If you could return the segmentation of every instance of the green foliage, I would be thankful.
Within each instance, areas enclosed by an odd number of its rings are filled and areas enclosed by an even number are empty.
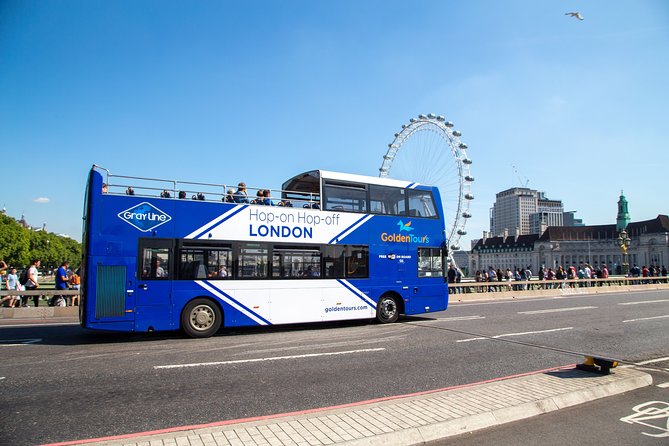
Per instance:
[[[0,259],[5,261],[8,265],[20,268],[27,266],[34,259],[40,259],[44,268],[54,268],[58,266],[64,261],[70,262],[71,266],[78,266],[81,260],[82,253],[81,244],[75,240],[42,231],[33,231],[22,227],[17,221],[5,215],[0,215]]]

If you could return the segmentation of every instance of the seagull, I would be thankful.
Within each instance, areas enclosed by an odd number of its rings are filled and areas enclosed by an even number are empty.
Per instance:
[[[584,20],[583,16],[579,13],[581,12],[569,12],[564,14],[573,17],[574,17],[580,20]]]

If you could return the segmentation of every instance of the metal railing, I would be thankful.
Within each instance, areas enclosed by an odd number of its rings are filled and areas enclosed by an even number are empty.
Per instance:
[[[603,287],[621,287],[643,285],[669,285],[669,277],[665,276],[645,277],[621,277],[612,277],[605,279],[594,278],[586,279],[569,279],[516,281],[509,281],[471,282],[449,283],[448,286],[450,294],[471,293],[527,292],[532,292],[542,290],[577,290],[586,291],[589,289],[599,289]]]
[[[237,191],[237,186],[232,184],[221,184],[183,181],[143,177],[138,177],[112,174],[109,170],[99,166],[94,166],[98,169],[105,172],[105,183],[107,187],[107,194],[114,195],[128,195],[128,189],[132,188],[134,196],[167,199],[185,199],[212,202],[225,202],[227,197]],[[283,195],[291,195],[291,207],[312,208],[320,204],[320,194],[247,186],[248,199],[251,203],[257,196],[258,191],[268,190],[270,194],[269,198],[276,205],[283,205]]]

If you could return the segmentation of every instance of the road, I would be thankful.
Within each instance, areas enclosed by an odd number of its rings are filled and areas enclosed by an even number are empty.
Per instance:
[[[212,338],[200,340],[186,339],[177,334],[116,334],[87,332],[74,325],[0,326],[0,346],[3,360],[0,366],[0,437],[12,444],[33,444],[90,438],[317,408],[470,383],[580,362],[583,354],[612,357],[633,363],[669,356],[669,291],[657,291],[471,303],[453,303],[448,311],[404,319],[400,323],[387,325],[364,322],[301,325],[277,328],[227,330]]]

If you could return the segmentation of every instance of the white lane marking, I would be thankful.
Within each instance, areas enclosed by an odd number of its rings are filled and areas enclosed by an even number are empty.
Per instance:
[[[633,363],[636,365],[645,365],[654,363],[659,362],[669,361],[669,357],[662,357],[664,358],[659,358],[647,360],[639,362]]]
[[[470,338],[461,340],[457,340],[458,343],[462,342],[466,342],[478,340],[495,339],[505,337],[521,336],[525,335],[546,333],[553,332],[569,330],[573,329],[573,327],[563,327],[565,328],[549,329],[550,330],[534,331],[517,333],[503,334],[494,336],[486,337],[482,337]]]
[[[669,382],[665,382],[665,383],[658,384],[655,386],[662,388],[669,388]]]
[[[2,380],[6,379],[6,377],[0,377],[0,380]]]
[[[259,358],[253,359],[213,362],[201,363],[179,364],[158,366],[154,366],[154,369],[165,369],[180,368],[193,367],[217,365],[223,365],[247,363],[269,361],[294,359],[309,358],[327,356],[343,355],[350,354],[382,351],[387,350],[384,348],[376,348],[372,349],[363,349],[347,351],[308,354],[274,357]]]
[[[40,342],[43,340],[40,338],[33,338],[31,339],[16,339],[0,340],[0,347],[11,347],[20,346]]]
[[[643,321],[660,319],[667,318],[669,318],[669,315],[663,315],[661,316],[650,317],[644,318],[633,319],[627,320],[623,320],[623,323],[632,322]]]
[[[575,311],[593,309],[599,308],[595,306],[585,306],[583,307],[575,307],[556,309],[539,310],[531,311],[519,312],[516,314],[540,314],[547,313],[562,312]]]
[[[643,304],[654,303],[665,302],[669,302],[669,299],[664,299],[660,300],[642,301],[633,302],[630,302],[618,303],[618,305],[634,305]]]

